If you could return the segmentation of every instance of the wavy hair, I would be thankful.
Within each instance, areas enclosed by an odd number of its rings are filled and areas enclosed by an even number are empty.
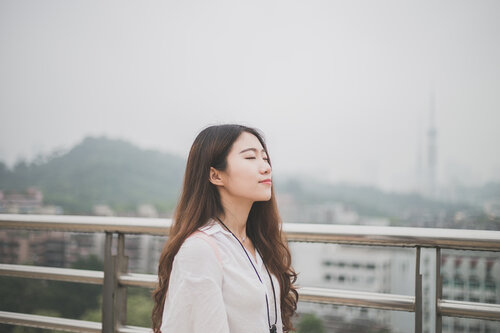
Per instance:
[[[227,124],[207,127],[198,134],[191,148],[188,158],[181,195],[175,211],[168,239],[162,251],[158,268],[158,284],[153,293],[154,305],[152,316],[153,332],[159,333],[162,320],[164,305],[174,258],[184,241],[194,232],[205,224],[210,218],[214,218],[224,213],[219,193],[215,185],[209,181],[209,173],[210,167],[223,171],[227,169],[227,157],[233,144],[244,131],[256,136],[262,145],[268,157],[267,148],[261,134],[255,129],[241,125]],[[291,256],[286,237],[281,227],[282,223],[277,207],[273,187],[270,200],[254,202],[249,213],[246,228],[247,234],[261,254],[264,262],[270,271],[277,277],[280,287],[280,294],[281,314],[283,326],[285,332],[293,330],[291,319],[297,308],[298,294],[294,285],[297,275],[291,265]]]

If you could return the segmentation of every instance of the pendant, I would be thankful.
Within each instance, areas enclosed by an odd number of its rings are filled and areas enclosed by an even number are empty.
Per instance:
[[[276,326],[273,324],[270,328],[270,333],[276,333],[277,331]]]

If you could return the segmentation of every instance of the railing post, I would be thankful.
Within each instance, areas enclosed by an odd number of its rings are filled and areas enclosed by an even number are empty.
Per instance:
[[[102,332],[107,333],[113,333],[115,330],[113,314],[114,284],[115,284],[114,273],[114,261],[112,255],[112,248],[113,232],[106,232],[105,238],[104,257],[104,275],[103,292],[102,315]]]
[[[114,327],[116,328],[126,325],[127,305],[127,287],[119,284],[118,281],[119,275],[128,271],[128,258],[124,254],[124,242],[125,236],[122,232],[118,234],[117,254],[114,258],[114,266],[115,288],[116,288],[114,304]]]
[[[442,317],[441,313],[439,309],[439,303],[442,298],[442,278],[440,273],[441,263],[441,250],[438,246],[436,249],[436,288],[435,311],[435,333],[441,333],[442,331]]]
[[[415,333],[422,333],[422,276],[420,273],[420,256],[421,250],[418,245],[416,248],[416,256],[415,279]]]

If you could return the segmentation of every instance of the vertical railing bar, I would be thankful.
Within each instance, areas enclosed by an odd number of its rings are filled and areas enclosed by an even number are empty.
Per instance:
[[[436,249],[436,286],[435,309],[435,333],[442,333],[442,317],[441,313],[439,309],[439,302],[442,297],[442,279],[440,271],[441,267],[441,250],[438,246]]]
[[[118,282],[120,274],[127,272],[128,268],[128,257],[125,256],[125,234],[119,232],[118,236],[117,253],[114,260],[115,264],[115,286],[116,290],[114,304],[114,320],[115,328],[126,325],[127,305],[127,287],[119,284]]]
[[[420,273],[420,259],[421,249],[418,245],[416,248],[416,255],[415,278],[415,333],[422,333],[422,276]]]
[[[103,291],[102,314],[102,331],[105,333],[109,333],[114,332],[114,321],[113,317],[114,281],[114,261],[112,255],[112,248],[113,232],[106,232],[105,236],[104,259],[104,274]]]
[[[119,256],[123,256],[124,254],[124,234],[122,233],[118,233],[117,251],[117,253]]]

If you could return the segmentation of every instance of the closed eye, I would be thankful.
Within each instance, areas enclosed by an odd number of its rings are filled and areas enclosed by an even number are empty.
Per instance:
[[[245,159],[251,160],[256,159],[256,157],[246,157]],[[265,157],[262,159],[266,161],[269,162],[269,159],[266,157]]]

